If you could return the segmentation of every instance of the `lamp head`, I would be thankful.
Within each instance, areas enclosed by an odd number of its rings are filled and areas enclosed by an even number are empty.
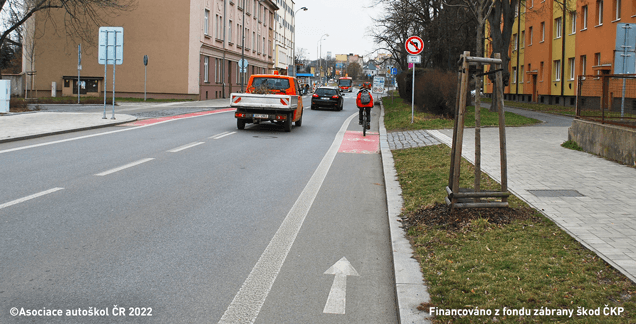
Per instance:
[[[300,10],[306,11],[309,9],[307,7],[303,7],[299,9],[302,9]]]

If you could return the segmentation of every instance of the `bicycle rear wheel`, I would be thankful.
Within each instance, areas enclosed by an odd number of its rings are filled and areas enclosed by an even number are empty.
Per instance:
[[[366,114],[366,109],[363,109],[363,126],[362,124],[363,130],[363,136],[366,136],[367,127],[368,123],[367,112]]]

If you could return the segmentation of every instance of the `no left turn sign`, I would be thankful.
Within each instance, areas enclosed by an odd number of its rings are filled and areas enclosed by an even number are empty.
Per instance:
[[[412,55],[417,55],[421,53],[423,49],[423,41],[420,37],[416,36],[412,36],[407,39],[405,46],[408,53]]]

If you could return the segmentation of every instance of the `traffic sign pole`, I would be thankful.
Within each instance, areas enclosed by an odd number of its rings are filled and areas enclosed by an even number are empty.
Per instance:
[[[412,119],[411,123],[414,124],[414,97],[415,87],[414,89],[415,81],[415,63],[421,63],[419,54],[423,51],[423,41],[420,37],[416,36],[412,36],[407,39],[405,45],[406,51],[411,54],[408,58],[408,63],[413,63],[412,86]]]

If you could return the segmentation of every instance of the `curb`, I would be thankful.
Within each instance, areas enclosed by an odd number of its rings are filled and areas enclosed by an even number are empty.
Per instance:
[[[134,120],[131,120],[107,124],[76,128],[71,129],[52,132],[23,136],[11,138],[4,139],[0,139],[0,143],[4,143],[22,140],[32,139],[42,137],[62,134],[80,131],[95,129],[119,125],[132,122],[133,122],[139,119],[135,118]]]
[[[386,190],[388,218],[390,229],[396,287],[396,297],[398,308],[399,323],[405,324],[418,323],[431,323],[432,316],[426,312],[416,309],[422,302],[430,302],[430,297],[424,282],[419,262],[412,257],[414,253],[410,242],[407,238],[399,220],[403,204],[402,193],[394,165],[393,155],[390,150],[384,120],[384,105],[379,100],[381,109],[379,124],[380,134],[380,146]]]

